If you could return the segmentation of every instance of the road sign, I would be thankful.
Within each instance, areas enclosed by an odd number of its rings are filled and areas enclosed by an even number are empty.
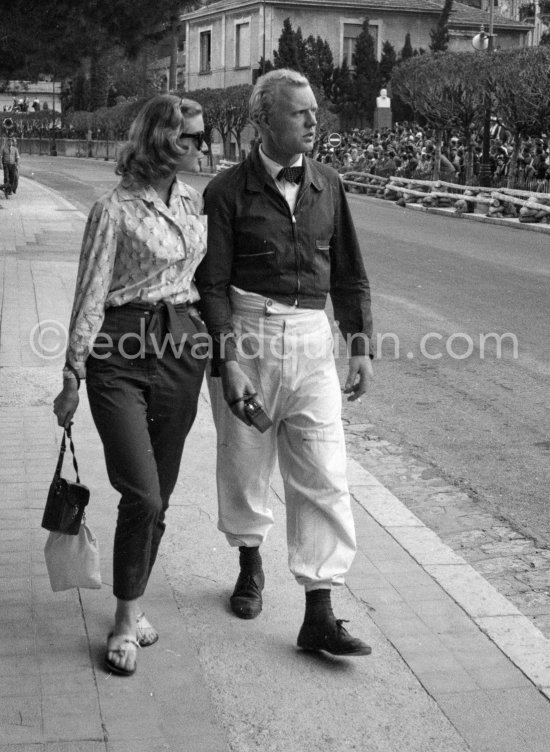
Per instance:
[[[328,140],[329,145],[334,148],[340,146],[342,139],[340,134],[335,132],[329,135]]]

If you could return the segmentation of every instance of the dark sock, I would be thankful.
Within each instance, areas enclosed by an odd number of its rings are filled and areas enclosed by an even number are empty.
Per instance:
[[[304,621],[310,623],[316,623],[335,620],[331,603],[331,589],[314,589],[316,590],[306,591],[306,604]]]
[[[241,570],[242,571],[248,574],[256,574],[262,570],[262,560],[258,546],[254,547],[249,547],[241,546],[239,549],[239,562]]]

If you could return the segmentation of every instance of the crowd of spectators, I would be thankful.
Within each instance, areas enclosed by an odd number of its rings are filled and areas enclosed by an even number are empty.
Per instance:
[[[364,172],[385,177],[396,176],[426,180],[433,180],[436,152],[436,144],[433,131],[413,123],[396,123],[390,130],[356,129],[341,134],[341,145],[333,149],[326,141],[320,143],[315,156],[318,160],[332,164],[340,173],[351,172]],[[550,140],[546,134],[539,137],[528,137],[522,142],[518,159],[515,186],[550,192]],[[56,117],[55,129],[51,119],[42,117],[35,119],[30,112],[27,118],[13,122],[12,135],[21,138],[74,138],[101,139],[105,135],[98,129],[82,134]],[[449,182],[466,183],[467,146],[461,136],[452,132],[447,134],[442,144],[439,172],[439,179]],[[495,125],[492,131],[490,154],[490,165],[493,186],[499,187],[507,184],[513,150],[512,139],[503,127]],[[482,137],[480,133],[472,141],[472,177],[468,182],[474,185],[479,182],[479,174],[482,160]]]
[[[379,131],[371,129],[357,129],[343,133],[340,146],[332,148],[326,142],[321,144],[316,155],[317,160],[332,164],[341,173],[355,171],[384,176],[398,176],[429,180],[433,178],[436,153],[434,134],[431,130],[411,123],[396,123],[393,128]],[[522,142],[518,159],[516,182],[519,186],[550,182],[550,140],[545,134],[538,138],[530,137]],[[439,178],[449,182],[466,183],[467,146],[459,135],[449,133],[442,145]],[[508,133],[501,126],[495,126],[492,130],[490,153],[490,166],[493,184],[498,187],[506,183],[514,146]],[[472,142],[473,164],[472,184],[478,183],[482,156],[482,138],[480,133]]]

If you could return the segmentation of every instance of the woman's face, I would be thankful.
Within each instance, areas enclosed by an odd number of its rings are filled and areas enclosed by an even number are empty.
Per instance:
[[[185,118],[180,137],[178,139],[178,144],[185,153],[180,158],[178,164],[178,170],[183,170],[191,172],[197,172],[200,170],[199,163],[199,157],[206,151],[206,146],[203,140],[198,143],[196,138],[192,138],[193,134],[202,134],[204,130],[204,123],[202,115],[196,115],[196,116]]]

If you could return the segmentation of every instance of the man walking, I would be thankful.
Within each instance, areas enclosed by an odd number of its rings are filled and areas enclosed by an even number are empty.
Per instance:
[[[232,546],[239,547],[240,573],[230,602],[233,612],[241,618],[254,618],[261,612],[264,577],[259,549],[274,521],[268,500],[271,475],[278,457],[285,488],[289,566],[298,583],[305,588],[306,610],[297,645],[303,649],[350,656],[368,655],[372,648],[349,634],[332,612],[331,587],[341,585],[356,553],[355,532],[345,471],[345,451],[341,412],[341,392],[334,360],[332,331],[324,309],[329,292],[341,331],[350,340],[349,370],[344,391],[350,400],[360,399],[373,372],[368,350],[372,331],[369,285],[342,184],[335,170],[303,156],[314,146],[317,104],[306,77],[296,72],[279,68],[259,78],[250,99],[250,116],[262,139],[245,161],[218,175],[205,190],[205,206],[209,225],[207,254],[196,275],[205,321],[213,338],[212,405],[217,431],[218,526]],[[265,418],[259,432],[251,423],[250,396],[261,405],[274,423],[267,429]]]
[[[4,188],[6,196],[12,193],[16,193],[18,185],[18,168],[20,157],[14,137],[9,137],[5,145],[2,149],[1,155],[4,177]]]

